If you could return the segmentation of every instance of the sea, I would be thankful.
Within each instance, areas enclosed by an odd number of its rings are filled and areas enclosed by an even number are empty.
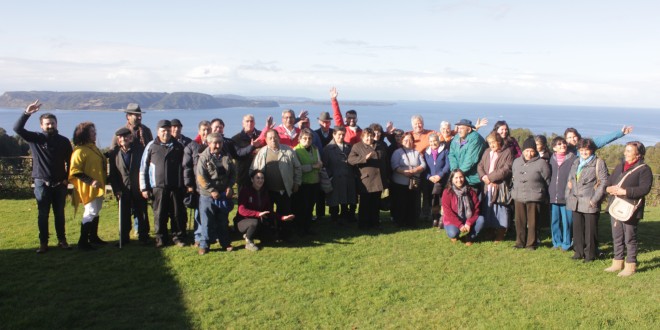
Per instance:
[[[631,141],[638,140],[648,146],[653,146],[660,142],[660,109],[644,108],[539,105],[471,103],[424,101],[399,101],[386,105],[343,105],[339,100],[342,113],[353,108],[358,114],[358,126],[366,127],[373,123],[384,125],[391,120],[396,127],[407,131],[411,130],[411,116],[420,115],[424,118],[425,128],[438,131],[441,121],[447,121],[453,124],[464,118],[474,122],[479,118],[487,118],[489,122],[487,126],[479,130],[480,135],[487,135],[497,120],[506,120],[511,129],[520,128],[528,128],[535,134],[562,134],[567,127],[574,127],[585,137],[597,136],[621,129],[625,125],[634,126],[633,132],[615,142],[621,144]],[[297,114],[303,110],[308,110],[313,129],[318,128],[316,119],[322,111],[333,112],[329,101],[328,104],[303,105],[299,104],[282,104],[278,107],[266,108],[250,108],[244,107],[196,110],[175,109],[169,110],[147,110],[143,117],[143,123],[151,128],[155,135],[155,124],[162,119],[179,119],[183,124],[183,134],[192,138],[197,135],[197,126],[200,121],[221,118],[225,123],[225,135],[230,137],[240,131],[242,118],[246,114],[254,114],[257,128],[262,130],[269,115],[274,117],[274,123],[280,123],[282,109],[293,109]],[[97,145],[102,148],[109,147],[115,130],[124,125],[126,121],[124,113],[118,110],[109,111],[48,109],[42,108],[39,112],[52,112],[57,116],[59,133],[71,138],[75,126],[82,121],[95,122],[97,129]],[[4,128],[9,135],[14,135],[12,127],[24,109],[0,109],[0,127]],[[26,125],[26,129],[40,131],[38,115],[34,115]]]

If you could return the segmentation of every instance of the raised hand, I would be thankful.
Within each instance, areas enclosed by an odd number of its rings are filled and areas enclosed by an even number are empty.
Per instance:
[[[385,130],[387,133],[391,133],[395,128],[393,123],[392,121],[388,121],[386,124],[386,126]]]
[[[477,130],[482,127],[487,125],[488,123],[488,122],[487,118],[477,118],[476,122],[475,127]]]
[[[623,134],[626,135],[632,133],[633,129],[633,127],[631,126],[626,126],[624,125],[622,129]]]
[[[330,90],[330,95],[331,99],[336,99],[338,95],[338,93],[336,87],[332,87]]]
[[[274,127],[273,118],[272,116],[269,116],[266,121],[267,124],[266,125],[268,129],[272,129]]]
[[[25,113],[28,114],[32,114],[38,111],[40,108],[42,104],[39,103],[39,100],[36,100],[36,101],[26,107]]]
[[[308,117],[308,111],[306,110],[302,110],[299,115],[299,117],[301,121],[306,118]]]

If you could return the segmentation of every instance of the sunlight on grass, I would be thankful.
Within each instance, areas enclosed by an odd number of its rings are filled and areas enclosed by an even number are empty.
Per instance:
[[[639,230],[640,246],[639,273],[625,279],[603,272],[611,260],[598,260],[588,265],[569,259],[572,254],[549,249],[548,230],[542,231],[543,247],[535,251],[512,250],[512,240],[497,244],[487,241],[468,247],[450,242],[444,233],[428,228],[400,231],[386,221],[382,231],[360,232],[352,225],[338,227],[326,220],[315,223],[317,234],[288,244],[265,245],[258,253],[243,250],[243,240],[234,237],[235,252],[218,252],[217,243],[208,255],[198,256],[195,249],[170,247],[161,250],[133,243],[120,250],[109,245],[93,252],[63,251],[54,247],[55,239],[50,239],[51,251],[42,256],[33,252],[37,246],[36,209],[34,200],[2,200],[0,217],[5,220],[0,233],[3,270],[0,276],[0,296],[5,297],[0,304],[0,321],[4,328],[257,328],[601,328],[655,328],[658,323],[660,254],[657,237],[660,232],[660,208],[649,208]],[[101,214],[101,237],[115,242],[117,238],[116,202],[108,200]],[[610,219],[601,215],[599,236],[603,250],[611,255]],[[77,240],[80,213],[74,219],[72,209],[67,209],[68,240],[74,244]]]

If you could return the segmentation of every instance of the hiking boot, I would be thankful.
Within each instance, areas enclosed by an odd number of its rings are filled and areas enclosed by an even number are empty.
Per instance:
[[[48,244],[46,243],[41,243],[39,247],[36,251],[37,254],[42,254],[47,252],[48,250]]]
[[[68,241],[64,240],[58,242],[58,247],[65,250],[70,250],[71,248],[67,242]]]

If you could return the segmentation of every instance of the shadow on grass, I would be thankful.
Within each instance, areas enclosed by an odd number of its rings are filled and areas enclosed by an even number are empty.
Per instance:
[[[327,216],[321,219],[314,221],[311,226],[312,234],[303,235],[299,234],[294,223],[291,227],[291,233],[289,239],[284,242],[275,242],[273,237],[264,232],[263,229],[256,234],[255,238],[260,241],[259,247],[270,248],[281,248],[300,247],[321,246],[327,244],[334,244],[347,245],[354,244],[349,240],[356,237],[388,235],[403,231],[426,230],[430,230],[431,226],[431,222],[418,221],[416,227],[409,228],[396,226],[391,220],[389,212],[380,212],[380,224],[379,228],[359,229],[357,222],[347,222],[345,221],[341,224],[334,222]],[[232,241],[242,241],[242,234],[232,230]],[[238,249],[245,248],[239,243]],[[234,216],[231,214],[230,219]]]
[[[186,329],[191,327],[183,302],[182,293],[174,276],[160,252],[152,247],[128,246],[121,250],[109,245],[90,252],[84,252],[76,250],[62,250],[52,246],[46,254],[37,255],[34,250],[0,250],[0,260],[3,270],[0,274],[0,323],[4,329],[48,328],[61,329],[86,328],[141,328],[167,328]]]

